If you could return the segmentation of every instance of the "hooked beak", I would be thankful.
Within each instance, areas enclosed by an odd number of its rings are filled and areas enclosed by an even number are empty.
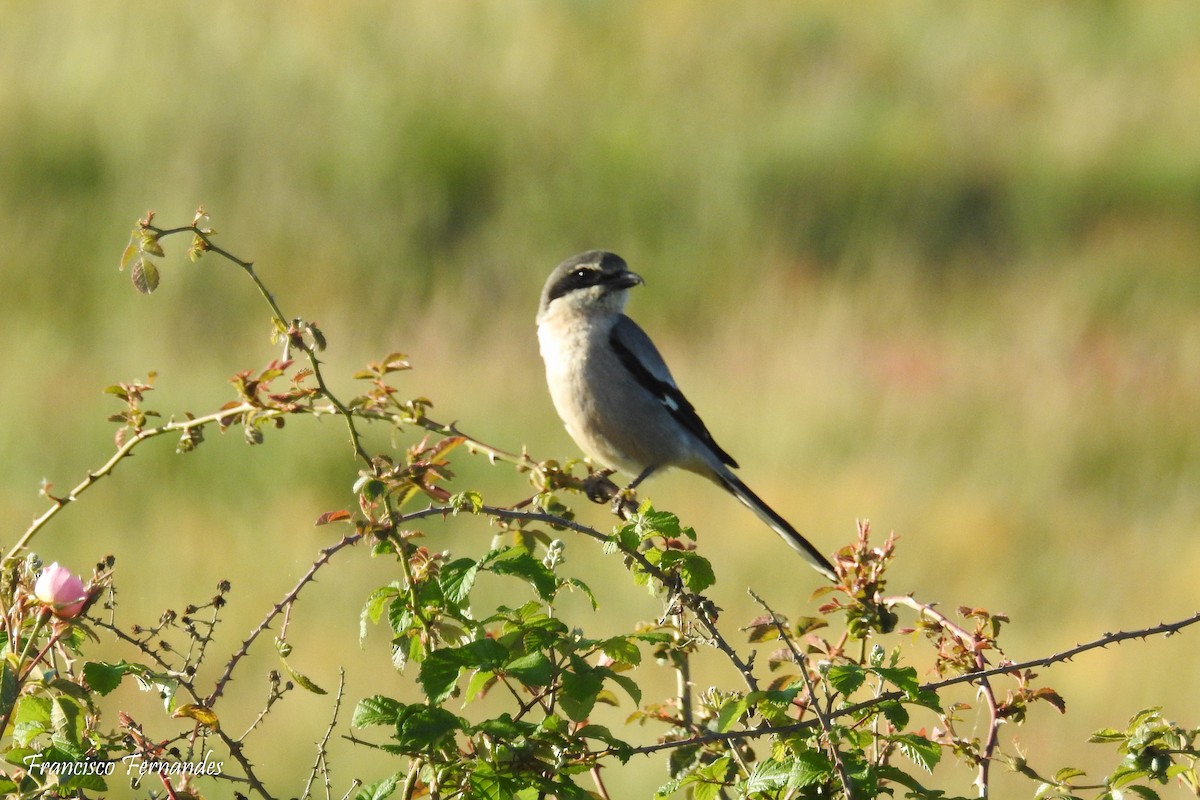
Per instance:
[[[615,277],[615,284],[618,288],[625,289],[641,284],[645,283],[644,279],[639,275],[631,271],[626,271]]]

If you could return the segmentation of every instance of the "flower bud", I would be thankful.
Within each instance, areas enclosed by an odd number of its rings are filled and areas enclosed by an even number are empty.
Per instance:
[[[43,569],[34,586],[34,596],[48,607],[54,615],[62,619],[71,619],[79,615],[88,598],[88,593],[81,578],[56,562]]]

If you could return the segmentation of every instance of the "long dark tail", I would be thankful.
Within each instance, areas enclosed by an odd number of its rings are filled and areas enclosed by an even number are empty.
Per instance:
[[[717,481],[763,520],[793,548],[805,558],[813,568],[829,579],[836,581],[836,574],[830,562],[802,535],[752,491],[735,475],[727,469],[723,469],[715,474]]]

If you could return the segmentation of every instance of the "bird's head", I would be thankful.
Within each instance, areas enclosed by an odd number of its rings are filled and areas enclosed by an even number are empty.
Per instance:
[[[578,314],[597,315],[617,314],[623,312],[629,288],[644,282],[641,276],[629,270],[625,261],[615,253],[599,250],[593,250],[572,257],[560,263],[550,275],[542,291],[538,319],[554,310],[560,309]]]

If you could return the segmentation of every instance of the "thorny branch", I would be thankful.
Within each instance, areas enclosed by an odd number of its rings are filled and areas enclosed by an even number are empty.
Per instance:
[[[976,672],[965,673],[921,685],[918,692],[938,692],[948,687],[964,683],[976,683],[994,676],[1010,674],[1037,667],[1047,667],[1057,663],[1068,661],[1085,652],[1134,639],[1144,639],[1154,636],[1171,636],[1192,625],[1200,623],[1200,611],[1187,618],[1142,629],[1105,634],[1096,639],[1049,656],[1020,662],[1008,663]],[[787,725],[758,727],[750,730],[710,733],[685,739],[634,747],[626,752],[632,755],[643,755],[676,748],[725,741],[737,741],[779,734],[786,734],[807,729],[819,724],[816,720],[804,720]],[[826,717],[831,720],[865,711],[887,702],[903,700],[906,695],[898,690],[882,693],[871,699],[830,711]]]

